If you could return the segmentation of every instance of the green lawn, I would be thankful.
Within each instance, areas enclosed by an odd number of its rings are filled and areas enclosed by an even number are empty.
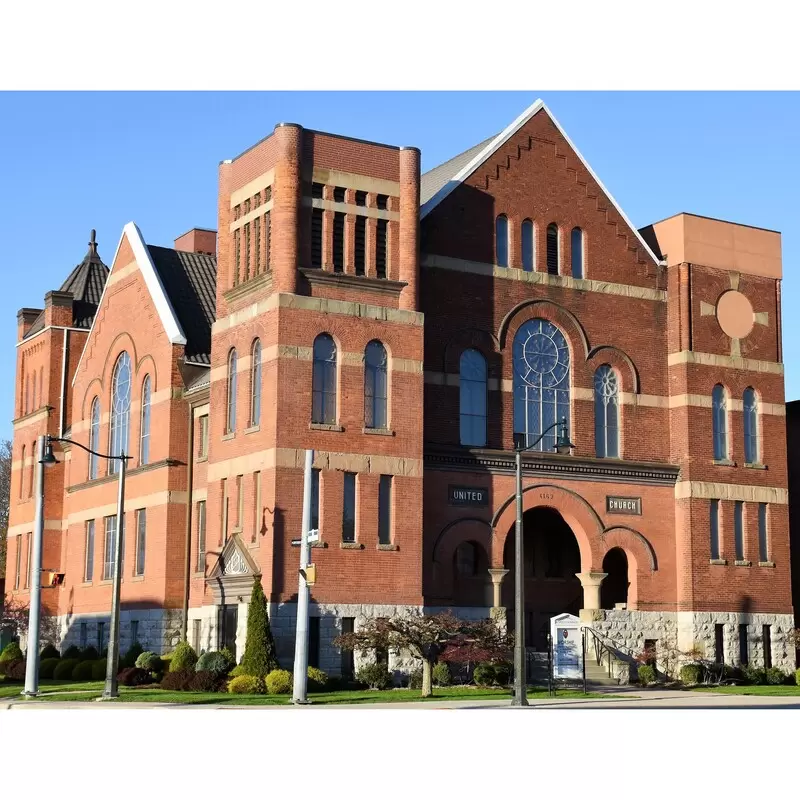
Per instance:
[[[240,695],[198,692],[171,692],[158,689],[120,687],[120,698],[117,702],[144,702],[186,704],[238,705],[288,705],[291,697],[284,695]],[[374,703],[413,702],[422,700],[418,690],[397,689],[386,691],[359,690],[322,693],[310,693],[309,698],[313,704],[361,704]],[[102,683],[59,683],[51,681],[43,682],[41,687],[42,695],[35,701],[93,701],[101,695]],[[503,689],[486,689],[463,687],[439,688],[428,701],[482,699],[507,699],[511,697],[510,691]],[[559,690],[557,698],[605,698],[611,695],[593,693],[586,695],[579,691],[569,690]],[[530,699],[548,698],[547,690],[531,689],[527,694]],[[0,696],[16,695],[23,687],[17,684],[13,693],[4,691],[12,686],[0,686]],[[67,695],[54,692],[75,690],[78,686],[84,693]]]
[[[800,696],[800,686],[794,685],[743,685],[741,686],[701,687],[694,690],[695,691],[734,695],[771,696]]]
[[[40,681],[39,689],[41,693],[62,692],[68,691],[91,692],[98,694],[102,691],[104,685],[103,681],[76,682],[70,681],[61,681],[49,679],[45,679]],[[19,696],[22,692],[24,688],[24,682],[8,682],[4,678],[0,678],[0,698],[6,698]]]

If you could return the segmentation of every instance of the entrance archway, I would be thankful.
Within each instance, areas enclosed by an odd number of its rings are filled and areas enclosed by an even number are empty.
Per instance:
[[[577,574],[581,572],[581,555],[577,540],[572,530],[558,511],[550,507],[540,506],[526,511],[523,516],[523,528],[525,591],[525,612],[526,646],[538,651],[546,650],[550,619],[557,614],[567,613],[578,615],[583,603],[583,590]],[[503,603],[509,610],[509,619],[513,619],[515,587],[514,577],[515,531],[513,527],[507,536],[503,556],[503,566],[510,571],[503,585]]]
[[[601,609],[614,609],[617,603],[628,604],[629,573],[628,557],[622,548],[614,547],[607,552],[603,560],[602,571],[607,574],[601,586]]]

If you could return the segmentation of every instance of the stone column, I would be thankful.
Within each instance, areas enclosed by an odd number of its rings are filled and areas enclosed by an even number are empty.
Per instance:
[[[584,602],[580,614],[581,621],[593,621],[599,618],[600,606],[600,587],[607,574],[600,572],[586,572],[575,574],[581,582],[584,592]]]
[[[501,605],[501,587],[504,577],[508,574],[509,570],[501,568],[489,568],[489,573],[491,578],[493,591],[493,606],[490,611],[490,618],[494,620],[503,631],[507,630],[507,609]]]

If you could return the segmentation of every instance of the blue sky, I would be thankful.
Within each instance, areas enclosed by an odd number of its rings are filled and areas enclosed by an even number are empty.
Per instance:
[[[796,197],[800,174],[797,145],[800,122],[800,93],[633,93],[513,92],[303,93],[0,93],[0,152],[3,160],[0,208],[4,282],[0,306],[0,436],[11,436],[15,371],[16,310],[24,306],[41,307],[46,291],[57,288],[86,252],[90,229],[96,228],[101,256],[110,263],[124,223],[135,220],[149,243],[170,246],[175,237],[193,226],[216,228],[217,165],[269,134],[277,122],[296,122],[308,127],[394,144],[421,147],[424,171],[500,130],[541,96],[637,228],[683,211],[779,230],[783,235],[783,328],[787,400],[800,398],[800,364],[796,360],[800,318],[790,310],[800,299],[800,285],[795,268],[800,252],[800,226]]]

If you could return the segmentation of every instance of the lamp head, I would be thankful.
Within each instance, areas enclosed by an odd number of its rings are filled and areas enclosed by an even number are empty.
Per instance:
[[[43,458],[41,459],[41,463],[45,466],[51,466],[57,463],[57,460],[54,455],[52,443],[48,437],[45,446],[45,450]]]
[[[559,433],[555,447],[556,453],[563,455],[569,455],[574,446],[575,445],[570,442],[568,429],[566,421],[566,417],[562,417]]]

